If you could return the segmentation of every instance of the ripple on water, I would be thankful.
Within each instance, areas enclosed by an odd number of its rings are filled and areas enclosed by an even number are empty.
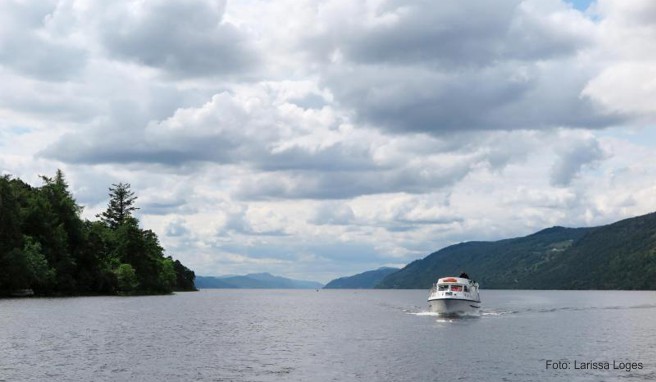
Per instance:
[[[641,381],[654,379],[656,352],[655,293],[577,291],[564,293],[553,291],[486,291],[486,302],[478,317],[471,319],[444,317],[427,309],[425,291],[328,291],[324,292],[217,290],[188,294],[134,298],[81,298],[44,300],[0,301],[0,381],[41,381],[45,380],[94,381],[137,380],[146,382],[168,380],[225,381],[398,381],[449,380],[478,380],[537,381],[594,380],[597,375],[544,370],[544,359],[613,359],[643,362],[648,367],[631,373],[602,375],[608,380]]]

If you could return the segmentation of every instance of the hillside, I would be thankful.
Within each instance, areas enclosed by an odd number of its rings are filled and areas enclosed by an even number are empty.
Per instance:
[[[200,289],[209,289],[232,288],[236,288],[235,286],[228,283],[222,280],[222,278],[215,277],[201,276],[196,276],[195,282],[195,286]]]
[[[376,288],[429,288],[437,277],[448,275],[455,275],[464,270],[473,278],[480,282],[483,288],[492,289],[656,289],[656,213],[620,221],[606,226],[587,228],[573,228],[555,227],[543,230],[529,236],[492,242],[467,242],[447,247],[411,263],[400,271],[386,277]]]
[[[656,212],[646,215],[628,219],[595,229],[586,234],[566,251],[540,269],[525,286],[534,288],[583,289],[656,289]]]
[[[378,269],[361,273],[356,275],[339,278],[331,281],[323,288],[325,289],[369,289],[373,288],[387,276],[399,270],[398,268],[383,267]]]
[[[196,276],[196,287],[203,289],[219,289],[223,288],[230,289],[315,289],[322,288],[323,284],[316,282],[290,279],[265,273],[258,273],[239,276],[217,277]]]

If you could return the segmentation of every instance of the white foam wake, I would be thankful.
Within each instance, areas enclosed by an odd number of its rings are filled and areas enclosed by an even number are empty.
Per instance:
[[[410,312],[408,313],[414,315],[419,316],[440,316],[440,314],[435,312],[427,311],[423,311],[421,312]]]

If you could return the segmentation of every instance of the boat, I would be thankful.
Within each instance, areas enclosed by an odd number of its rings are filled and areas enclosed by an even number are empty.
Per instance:
[[[443,315],[467,315],[478,314],[480,309],[481,303],[479,292],[479,284],[467,277],[445,277],[439,279],[432,287],[428,300],[430,311],[436,313]]]

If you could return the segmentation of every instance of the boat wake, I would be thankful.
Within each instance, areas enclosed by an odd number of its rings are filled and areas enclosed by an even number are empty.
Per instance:
[[[481,310],[480,314],[466,315],[464,316],[460,315],[455,317],[496,317],[520,314],[543,313],[548,313],[564,311],[579,311],[602,310],[616,310],[649,309],[656,309],[656,304],[641,304],[643,305],[623,306],[598,306],[576,307],[568,306],[544,308],[529,308],[518,310]],[[417,312],[407,311],[407,313],[418,316],[423,316],[446,317],[441,314],[429,311],[421,311]]]
[[[435,312],[422,310],[418,311],[409,310],[405,310],[406,313],[411,315],[418,316],[424,316],[441,318],[446,319],[454,319],[486,317],[493,317],[510,315],[520,313],[519,311],[513,310],[482,310],[478,313],[459,314],[451,315],[447,315]]]
[[[424,310],[418,307],[412,310],[404,309],[404,312],[411,315],[422,317],[424,316],[437,318],[437,322],[453,322],[456,320],[471,318],[489,318],[529,314],[536,314],[570,311],[575,312],[579,311],[602,310],[616,310],[649,309],[656,309],[656,304],[640,304],[642,305],[622,306],[585,306],[579,307],[567,306],[555,307],[535,308],[535,307],[516,310],[504,309],[483,309],[478,313],[469,314],[447,315],[435,312]]]
[[[422,311],[416,312],[406,311],[406,313],[417,316],[426,316],[439,318],[437,322],[451,322],[454,320],[472,318],[477,318],[481,316],[481,314],[475,313],[448,314],[444,314],[430,311]]]
[[[407,312],[410,314],[418,316],[440,316],[440,314],[435,312],[425,311],[421,311],[423,312]]]
[[[622,310],[645,309],[652,309],[656,308],[656,304],[640,304],[642,305],[622,306],[564,306],[560,307],[540,308],[529,308],[522,311],[528,313],[547,313],[563,311],[579,311],[602,310]]]
[[[491,317],[498,316],[502,316],[519,313],[519,311],[511,310],[502,310],[496,311],[492,310],[490,311],[483,311],[481,312],[481,316],[493,316]]]

